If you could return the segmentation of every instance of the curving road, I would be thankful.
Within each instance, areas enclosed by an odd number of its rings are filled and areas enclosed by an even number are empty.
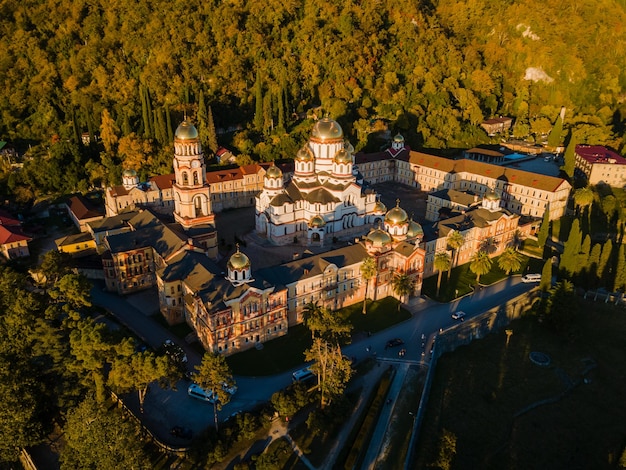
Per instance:
[[[403,339],[406,353],[403,359],[411,362],[429,359],[429,353],[434,335],[441,329],[445,329],[458,321],[450,317],[455,310],[463,310],[469,318],[498,306],[519,295],[532,289],[536,285],[522,283],[519,276],[514,276],[490,286],[480,288],[474,294],[469,294],[450,303],[442,304],[421,298],[413,299],[408,306],[413,315],[410,319],[369,337],[355,342],[344,348],[344,354],[361,360],[370,355],[380,358],[397,359],[400,347],[385,349],[385,344],[389,339],[398,338]],[[145,399],[144,412],[140,418],[151,432],[163,441],[176,445],[186,443],[169,435],[169,430],[175,425],[187,427],[198,433],[213,423],[213,405],[190,398],[186,392],[189,381],[181,381],[177,386],[177,390],[165,390],[153,386]],[[157,348],[168,338],[176,341],[166,329],[122,297],[103,291],[102,284],[97,284],[92,291],[92,301],[113,313],[118,319],[152,347]],[[220,413],[220,419],[224,420],[234,413],[252,408],[256,405],[268,401],[273,393],[291,384],[291,370],[277,375],[261,377],[236,377],[238,392]],[[187,354],[190,368],[200,363],[200,356],[184,342],[177,341]],[[128,405],[135,410],[134,401],[131,395]],[[425,338],[425,345],[422,349],[422,334]]]

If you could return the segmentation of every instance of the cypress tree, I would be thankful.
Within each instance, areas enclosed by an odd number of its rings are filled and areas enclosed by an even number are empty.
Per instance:
[[[217,135],[211,106],[208,107],[207,128],[207,141],[209,149],[214,153],[216,152],[219,146],[218,143]]]
[[[147,110],[147,115],[149,118],[153,116],[153,110],[152,106],[149,92],[147,87],[144,87],[145,99]],[[149,132],[147,136],[149,138],[154,138],[155,135],[154,122],[152,119],[148,119]]]
[[[552,260],[548,258],[545,262],[542,269],[541,281],[539,286],[542,291],[547,291],[551,288],[552,272]]]
[[[599,243],[593,246],[589,257],[586,265],[589,276],[589,283],[594,286],[596,286],[599,278],[598,274],[599,270],[600,259],[602,248]]]
[[[573,178],[575,167],[575,149],[577,142],[575,133],[571,130],[569,140],[564,156],[564,164],[561,168],[567,175],[570,179]]]
[[[166,103],[165,108],[165,113],[166,129],[168,142],[173,142],[174,138],[171,122],[171,117],[169,109],[169,107]]]
[[[146,100],[146,95],[144,86],[140,84],[139,90],[141,102],[142,114],[142,125],[143,135],[148,138],[150,137],[150,115],[148,111],[148,106]]]
[[[198,129],[198,132],[202,146],[206,148],[207,142],[207,112],[203,92],[201,89],[198,96],[197,110],[196,117]]]
[[[264,120],[263,109],[264,111],[263,100],[263,91],[262,84],[259,71],[256,75],[255,90],[255,105],[254,126],[257,131],[261,131],[263,128]]]
[[[549,204],[545,209],[542,222],[537,236],[538,242],[539,247],[543,249],[545,246],[547,239],[549,235],[550,227],[550,219]]]
[[[554,123],[554,124],[548,137],[548,141],[547,142],[549,147],[555,148],[560,144],[563,127],[563,123],[560,113]]]
[[[578,219],[574,219],[568,238],[564,245],[564,251],[561,258],[561,263],[560,265],[561,269],[570,274],[576,272],[575,266],[578,259],[578,255],[581,249],[582,234],[579,227],[579,223]]]

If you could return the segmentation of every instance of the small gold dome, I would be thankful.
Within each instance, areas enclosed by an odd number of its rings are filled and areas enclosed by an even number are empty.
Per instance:
[[[352,163],[352,158],[350,154],[344,149],[340,149],[335,155],[334,158],[334,162],[338,164],[341,164]]]
[[[392,239],[390,235],[385,231],[379,228],[373,229],[367,234],[367,240],[371,243],[373,247],[383,247],[388,244],[391,243]]]
[[[312,137],[323,140],[332,139],[338,139],[343,138],[343,132],[341,126],[335,121],[329,118],[324,118],[318,121],[317,121],[313,128],[312,133]]]
[[[324,227],[326,223],[323,218],[319,215],[314,215],[309,222],[309,227],[314,228],[319,228]]]
[[[296,156],[296,160],[304,162],[314,160],[314,157],[310,150],[309,150],[307,146],[303,147],[297,152]]]
[[[194,125],[189,121],[185,120],[178,126],[175,132],[175,138],[181,140],[190,140],[198,138],[198,132]]]
[[[377,213],[383,214],[387,212],[387,209],[385,205],[381,201],[377,201],[375,204],[374,208],[374,212]]]
[[[245,269],[250,267],[250,261],[248,257],[244,254],[239,251],[239,247],[237,245],[237,252],[233,254],[230,258],[228,262],[228,269],[233,270],[240,270]]]
[[[393,141],[396,143],[404,143],[404,137],[400,134],[396,134],[398,135],[394,136]]]
[[[405,224],[408,220],[408,215],[403,209],[399,207],[399,200],[397,200],[397,205],[386,214],[385,218],[385,222],[392,224],[397,225]]]
[[[283,175],[281,170],[277,167],[277,166],[273,165],[267,169],[266,174],[265,176],[269,178],[282,178]]]
[[[123,177],[135,177],[137,174],[138,173],[134,170],[132,169],[128,169],[123,171]]]
[[[499,199],[498,195],[496,194],[495,190],[492,189],[492,190],[488,192],[485,196],[485,199],[494,201]]]
[[[409,223],[408,231],[407,232],[407,236],[408,238],[412,238],[425,235],[424,234],[423,229],[421,225],[415,221],[411,220]]]

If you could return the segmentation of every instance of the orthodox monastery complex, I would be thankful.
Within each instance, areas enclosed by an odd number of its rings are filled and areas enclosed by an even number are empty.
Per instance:
[[[142,184],[133,170],[125,170],[122,185],[109,188],[105,192],[107,218],[80,224],[82,231],[90,233],[102,256],[107,289],[123,294],[157,286],[160,310],[170,325],[187,321],[207,350],[230,355],[287,333],[290,327],[302,322],[303,307],[312,302],[335,310],[364,300],[366,293],[374,299],[396,294],[391,286],[394,275],[406,274],[414,287],[408,297],[420,295],[423,277],[433,274],[434,255],[442,251],[451,252],[446,239],[455,231],[462,234],[465,242],[457,251],[455,261],[461,265],[486,243],[491,244],[490,254],[497,255],[520,234],[529,234],[538,224],[548,206],[554,219],[563,213],[570,188],[565,180],[470,160],[451,160],[409,150],[398,134],[387,151],[374,154],[355,154],[338,123],[327,118],[317,121],[306,144],[295,155],[293,167],[267,164],[207,172],[196,128],[186,120],[175,130],[173,174],[154,177]],[[267,245],[342,246],[316,255],[257,269],[240,246],[225,259],[219,259],[214,213],[230,207],[254,206],[256,237]],[[427,209],[422,219],[432,225],[433,235],[426,237],[422,226],[402,209],[400,200],[390,210],[382,203],[370,184],[390,180],[429,192]],[[375,261],[376,273],[367,286],[361,275],[362,261],[371,257]],[[163,213],[173,217],[173,222],[164,222]]]

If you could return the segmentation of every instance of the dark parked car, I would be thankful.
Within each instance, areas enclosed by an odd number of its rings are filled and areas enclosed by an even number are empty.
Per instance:
[[[388,340],[385,347],[385,349],[402,345],[404,344],[404,341],[403,340],[399,338]]]

